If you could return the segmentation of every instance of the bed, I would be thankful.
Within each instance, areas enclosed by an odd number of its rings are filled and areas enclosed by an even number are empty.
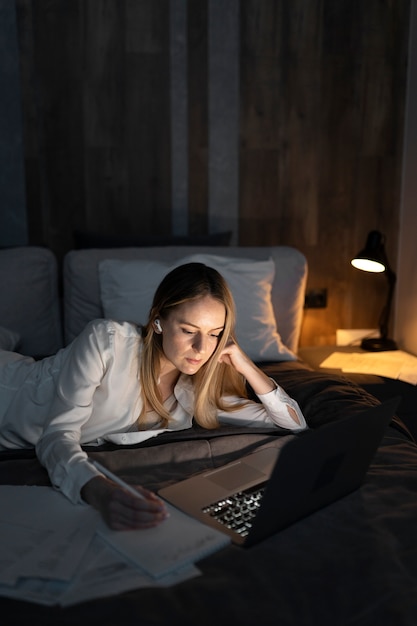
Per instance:
[[[417,446],[409,430],[397,414],[389,426],[360,489],[248,549],[230,545],[198,562],[201,575],[171,587],[137,589],[83,602],[67,608],[42,605],[0,597],[2,623],[6,625],[36,623],[45,626],[84,624],[106,626],[155,625],[270,624],[306,626],[326,625],[413,626],[417,620]],[[154,490],[208,468],[217,467],[259,447],[272,445],[290,436],[285,430],[222,427],[211,432],[194,427],[187,431],[161,435],[144,443],[128,447],[106,444],[100,447],[87,447],[88,453],[128,482],[139,482]],[[290,251],[285,268],[279,267],[281,251],[264,249],[258,258],[253,250],[234,250],[234,257],[260,261],[271,258],[287,282],[292,267],[292,295],[287,297],[282,316],[292,307],[296,314],[281,324],[279,314],[275,313],[279,331],[278,358],[256,359],[262,368],[299,402],[310,428],[315,429],[380,402],[361,386],[342,376],[315,370],[296,355],[302,315],[302,297],[307,271],[305,259]],[[124,274],[118,262],[137,261],[137,252],[90,250],[76,252],[68,261],[63,275],[72,282],[64,297],[79,302],[80,289],[98,305],[98,292],[82,283],[94,280],[102,298],[104,279],[101,283],[99,265],[103,260],[112,260],[113,279]],[[3,452],[0,456],[0,485],[50,485],[47,475],[31,450]],[[76,331],[76,316],[81,324],[80,307],[76,305],[74,318],[67,312],[66,340]],[[120,302],[115,298],[114,285],[107,274],[107,303],[117,308]],[[153,258],[159,262],[167,252],[158,250]],[[194,252],[176,250],[177,259]],[[141,261],[150,259],[149,251],[142,251]],[[221,249],[216,254],[227,255],[228,251]],[[98,313],[91,304],[89,312]]]

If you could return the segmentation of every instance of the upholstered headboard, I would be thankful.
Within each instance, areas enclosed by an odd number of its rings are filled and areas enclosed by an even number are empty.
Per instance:
[[[140,288],[141,280],[149,280],[149,275],[158,264],[165,264],[165,274],[175,264],[194,255],[210,255],[216,262],[211,264],[221,271],[225,268],[226,278],[233,275],[228,272],[228,258],[235,269],[237,260],[245,260],[246,264],[238,264],[241,279],[246,281],[246,301],[251,304],[257,298],[255,284],[251,285],[252,267],[267,271],[272,263],[273,269],[270,296],[279,334],[286,347],[293,352],[297,350],[302,320],[307,269],[306,259],[298,250],[286,246],[264,247],[177,247],[165,246],[159,247],[73,250],[64,257],[63,273],[64,289],[64,334],[66,344],[75,338],[91,319],[106,316],[112,311],[109,290],[123,287],[123,276],[127,276],[126,280],[130,280],[130,290],[119,299],[128,298],[133,288]],[[159,279],[152,286],[152,290],[156,289]],[[210,259],[205,258],[206,264],[210,264]]]
[[[0,326],[16,333],[17,337],[16,345],[4,345],[9,349],[15,349],[24,354],[35,356],[44,356],[55,353],[63,344],[60,304],[58,289],[58,270],[56,258],[52,251],[46,248],[34,246],[24,246],[4,249],[0,250],[0,282],[1,288],[0,309]]]

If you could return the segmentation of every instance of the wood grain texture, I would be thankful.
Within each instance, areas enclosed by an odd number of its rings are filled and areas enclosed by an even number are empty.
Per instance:
[[[208,226],[208,86],[208,0],[188,0],[187,6],[188,10],[188,100],[189,122],[188,130],[189,144],[189,232],[193,235],[206,234]]]
[[[385,279],[364,275],[350,266],[350,259],[364,245],[367,233],[376,227],[387,235],[387,251],[392,263],[396,260],[400,193],[401,155],[407,50],[408,2],[379,2],[355,3],[344,1],[261,3],[254,0],[242,2],[242,97],[241,110],[240,243],[245,244],[291,244],[303,251],[309,262],[309,288],[328,288],[328,307],[321,310],[306,310],[301,345],[334,344],[336,328],[376,327],[386,295]]]
[[[397,252],[410,0],[369,0],[360,3],[349,0],[240,0],[240,49],[239,174],[238,243],[242,245],[292,245],[304,252],[309,264],[308,288],[327,288],[328,307],[320,310],[306,310],[301,345],[333,344],[337,328],[375,327],[386,293],[384,280],[364,275],[350,267],[350,258],[364,245],[367,233],[374,228],[386,233],[388,254],[394,269]],[[73,245],[73,230],[85,229],[104,234],[168,234],[172,232],[171,191],[171,125],[169,57],[170,43],[169,0],[17,0],[21,60],[27,200],[30,242],[48,245],[61,258]],[[187,0],[188,181],[188,230],[191,236],[208,233],[209,94],[208,49],[208,0]]]

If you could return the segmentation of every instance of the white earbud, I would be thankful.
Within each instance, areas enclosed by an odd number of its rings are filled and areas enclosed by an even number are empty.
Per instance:
[[[154,322],[155,328],[161,333],[162,333],[162,329],[161,324],[159,319],[156,319]]]

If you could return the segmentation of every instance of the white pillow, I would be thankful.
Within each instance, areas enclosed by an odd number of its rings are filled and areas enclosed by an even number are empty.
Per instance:
[[[18,345],[20,340],[20,335],[16,332],[0,326],[0,349],[10,351],[14,351]]]
[[[105,317],[121,321],[132,321],[140,324],[146,323],[156,287],[170,270],[179,265],[190,262],[201,262],[218,270],[226,280],[232,292],[236,304],[237,318],[236,333],[239,344],[252,360],[259,361],[296,360],[296,356],[283,343],[278,333],[271,298],[271,291],[276,267],[272,259],[261,261],[205,254],[195,254],[183,258],[169,265],[155,261],[135,260],[126,261],[113,259],[99,262],[99,278],[101,299]]]

